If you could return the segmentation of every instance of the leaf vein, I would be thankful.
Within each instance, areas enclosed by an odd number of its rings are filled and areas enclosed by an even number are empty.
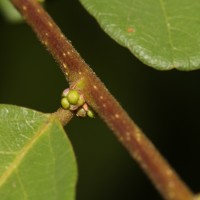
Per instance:
[[[49,127],[51,125],[52,119],[53,118],[49,118],[46,123],[43,124],[33,136],[31,140],[24,146],[16,157],[6,170],[2,175],[0,178],[0,187],[2,186],[11,175],[17,168],[20,164],[23,159],[29,151],[33,146],[38,139],[42,136]]]
[[[171,57],[172,61],[170,62],[174,63],[174,60],[172,51],[174,48],[173,41],[172,43],[172,38],[170,30],[170,24],[168,16],[166,10],[164,2],[164,0],[159,0],[161,8],[161,10],[163,14],[165,22],[167,32],[169,44],[171,48]]]

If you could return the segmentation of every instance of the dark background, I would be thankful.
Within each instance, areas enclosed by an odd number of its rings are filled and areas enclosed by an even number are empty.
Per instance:
[[[45,7],[86,61],[93,69],[131,116],[153,142],[191,188],[197,193],[200,189],[200,164],[199,160],[200,128],[199,118],[200,110],[200,71],[182,72],[175,70],[163,72],[155,70],[143,64],[126,49],[116,43],[102,31],[96,22],[84,9],[77,0],[49,0]],[[103,122],[97,116],[96,120],[75,118],[66,128],[75,150],[79,168],[79,178],[77,190],[77,200],[127,200],[138,199],[143,200],[148,199],[161,200],[160,196],[135,162],[130,157]],[[27,107],[44,112],[54,112],[59,106],[61,91],[68,86],[59,68],[52,58],[38,41],[30,28],[25,24],[11,24],[6,22],[1,15],[0,20],[0,103],[13,104]]]

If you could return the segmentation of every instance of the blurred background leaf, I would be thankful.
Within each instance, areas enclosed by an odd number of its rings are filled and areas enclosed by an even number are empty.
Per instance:
[[[59,121],[50,115],[46,115],[33,110],[27,109],[21,107],[4,105],[0,104],[0,153],[0,193],[1,199],[8,200],[27,200],[35,199],[42,200],[46,199],[53,200],[62,200],[66,199],[71,200],[75,200],[75,188],[77,176],[77,170],[76,163],[72,147]]]
[[[137,123],[160,150],[182,177],[195,192],[199,191],[200,168],[199,155],[200,128],[199,123],[200,103],[200,71],[184,72],[173,70],[165,72],[157,71],[144,65],[125,48],[119,45],[107,36],[92,17],[88,14],[78,1],[72,0],[50,0],[46,2],[45,7],[58,24],[64,33],[110,90]],[[79,175],[77,192],[77,200],[116,200],[148,199],[160,200],[162,199],[143,173],[136,164],[118,142],[111,132],[98,117],[94,120],[86,119],[73,119],[66,128],[75,150],[79,167]],[[57,65],[41,44],[37,40],[30,28],[25,24],[13,25],[6,22],[0,17],[0,91],[0,103],[8,103],[24,106],[45,112],[54,112],[59,106],[61,93],[68,85]]]
[[[138,0],[123,0],[125,1],[113,0],[108,1],[106,0],[97,1],[89,0],[80,0],[88,11],[94,16],[106,33],[107,33],[116,41],[127,48],[142,61],[148,65],[157,69],[164,70],[175,68],[182,70],[191,70],[200,68],[200,11],[200,4],[199,0],[169,0],[165,1],[145,0],[142,1]]]
[[[18,11],[16,10],[9,0],[0,0],[0,11],[1,13],[7,21],[16,23],[21,22],[22,22],[22,18]]]

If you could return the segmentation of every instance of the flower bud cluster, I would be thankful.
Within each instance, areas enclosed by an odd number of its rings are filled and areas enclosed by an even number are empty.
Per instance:
[[[82,94],[78,91],[74,89],[70,89],[68,88],[63,91],[61,100],[61,104],[63,108],[64,109],[68,110],[75,111],[77,116],[81,117],[85,117],[87,116],[91,118],[94,118],[94,114],[92,110],[90,110],[86,102],[85,101],[83,94]]]

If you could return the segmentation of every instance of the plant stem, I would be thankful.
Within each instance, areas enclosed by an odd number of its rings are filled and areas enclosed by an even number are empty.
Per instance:
[[[72,119],[74,115],[71,111],[60,108],[55,112],[53,113],[56,118],[58,118],[58,119],[61,123],[63,126],[67,125],[71,119]]]
[[[83,93],[87,102],[107,124],[113,131],[119,140],[129,152],[134,159],[136,160],[152,181],[165,200],[192,200],[194,196],[187,186],[183,182],[165,160],[154,146],[133,121],[109,92],[104,85],[84,61],[70,43],[64,36],[58,27],[52,19],[40,5],[34,0],[11,0],[20,12],[27,22],[33,29],[37,35],[39,39],[47,48],[59,64],[61,69],[72,86],[76,85]]]
[[[194,198],[194,200],[200,200],[200,194],[197,194]]]

